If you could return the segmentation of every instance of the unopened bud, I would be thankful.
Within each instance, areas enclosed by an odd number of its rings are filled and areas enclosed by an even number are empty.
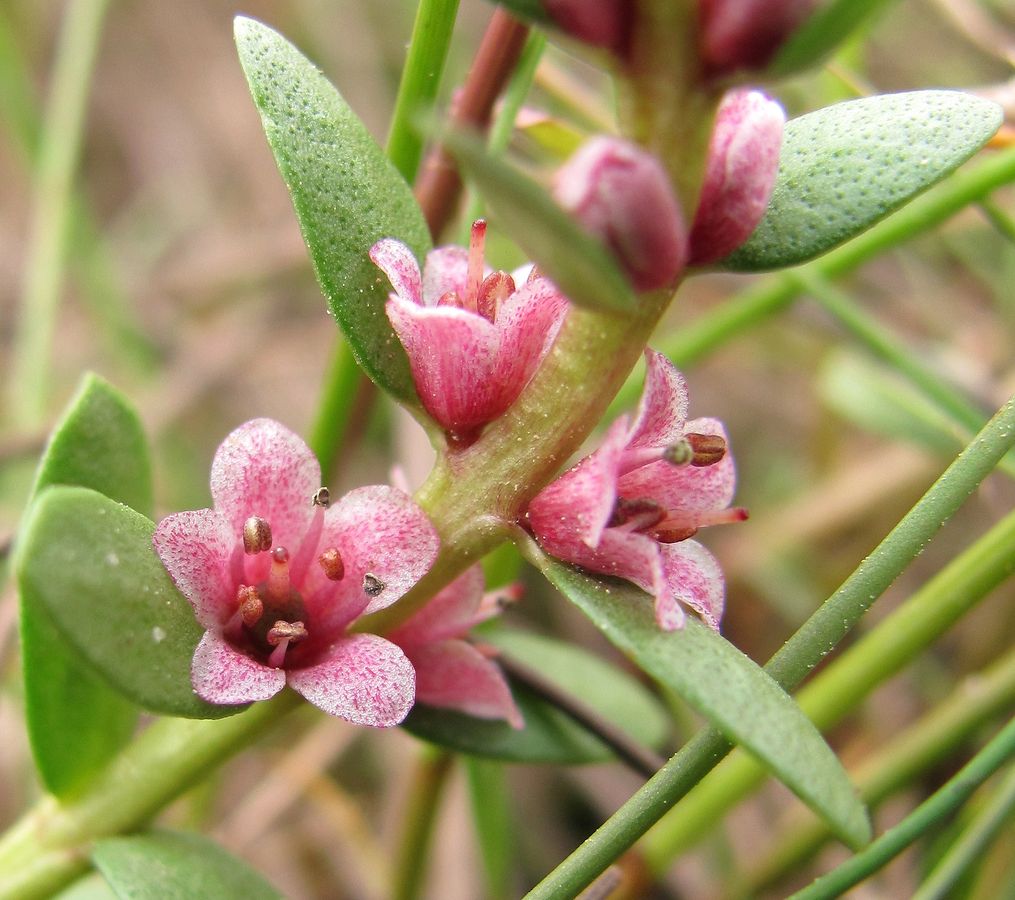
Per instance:
[[[544,9],[562,31],[590,45],[608,49],[622,57],[626,56],[629,46],[635,3],[631,0],[543,0]]]
[[[691,465],[697,467],[705,467],[713,465],[722,460],[726,453],[726,442],[723,436],[712,434],[689,433],[684,435],[684,439],[689,445],[692,451]]]
[[[245,554],[253,555],[270,549],[272,544],[272,535],[269,523],[263,518],[256,516],[251,516],[245,522],[243,528],[243,542]]]
[[[365,573],[363,580],[363,589],[366,594],[371,597],[377,597],[382,593],[386,586],[384,582],[371,573]]]
[[[592,139],[582,146],[556,174],[553,192],[556,200],[578,220],[582,226],[609,247],[638,290],[646,291],[674,284],[686,264],[688,242],[685,222],[666,173],[656,158],[633,143],[618,138],[601,136]]]
[[[345,572],[344,562],[337,548],[329,548],[320,555],[318,561],[326,577],[332,581],[339,581],[343,579]]]
[[[728,93],[719,106],[709,148],[704,179],[690,237],[690,263],[697,265],[705,264],[725,257],[748,239],[765,213],[776,181],[785,115],[780,105],[758,90],[736,90]]]
[[[712,77],[724,77],[743,69],[760,70],[769,63],[786,40],[802,23],[817,5],[817,0],[699,0],[699,16],[701,33],[700,50],[704,71]]]

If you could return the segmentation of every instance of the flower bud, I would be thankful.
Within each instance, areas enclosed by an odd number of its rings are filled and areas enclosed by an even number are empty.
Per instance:
[[[817,4],[817,0],[700,0],[699,10],[701,34],[700,49],[703,67],[707,75],[715,77],[726,76],[743,69],[757,70],[765,67],[792,32],[807,18]]]
[[[694,264],[705,264],[724,257],[741,245],[754,231],[765,212],[776,180],[785,115],[781,107],[760,91],[742,89],[729,92],[720,103],[710,144],[704,180],[690,237],[690,261]]]
[[[633,13],[634,0],[544,0],[543,6],[546,12],[561,30],[590,45],[608,49],[622,57],[626,55],[629,43]]]
[[[687,258],[687,234],[683,215],[664,170],[653,156],[632,143],[613,137],[596,137],[584,144],[556,174],[553,191],[556,200],[577,218],[583,227],[602,241],[611,249],[637,289],[646,291],[673,284],[682,272]]]

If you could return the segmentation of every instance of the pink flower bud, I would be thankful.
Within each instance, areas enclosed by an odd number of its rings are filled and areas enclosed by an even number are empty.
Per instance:
[[[630,37],[634,0],[544,0],[544,9],[561,30],[590,45],[608,49],[623,57],[627,51]]]
[[[742,69],[760,69],[767,65],[790,34],[798,27],[817,5],[817,0],[700,0],[701,54],[704,68],[709,75],[718,76],[728,75]]]
[[[584,228],[604,242],[614,253],[638,290],[646,291],[672,284],[682,272],[687,258],[687,234],[683,215],[664,170],[653,156],[632,143],[614,137],[596,137],[584,144],[557,173],[553,189],[556,200],[577,218]]]
[[[734,90],[726,95],[719,107],[709,149],[704,180],[690,238],[690,261],[694,264],[705,264],[724,257],[741,245],[754,231],[765,212],[776,180],[785,115],[780,105],[758,90]]]

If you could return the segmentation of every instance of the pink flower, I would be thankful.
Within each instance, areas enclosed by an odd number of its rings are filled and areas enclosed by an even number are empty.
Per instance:
[[[634,424],[629,429],[626,415],[613,423],[601,447],[544,489],[530,504],[526,521],[546,553],[595,572],[627,579],[654,596],[656,621],[665,631],[682,628],[685,618],[681,603],[698,613],[710,627],[718,628],[724,601],[724,579],[714,556],[691,538],[700,526],[744,520],[746,511],[730,507],[736,475],[722,424],[713,419],[686,420],[688,404],[684,379],[663,355],[647,349],[648,370],[645,389]]]
[[[561,30],[586,43],[611,50],[622,57],[627,54],[634,13],[634,0],[544,0],[544,9]]]
[[[741,89],[728,92],[719,106],[709,149],[705,176],[690,237],[692,264],[704,264],[723,258],[747,240],[765,213],[777,176],[785,115],[780,105],[759,91]]]
[[[387,275],[394,290],[386,306],[387,316],[406,351],[423,406],[455,443],[470,444],[485,424],[504,413],[522,391],[555,336],[568,303],[552,282],[532,271],[522,287],[516,287],[515,275],[487,271],[483,261],[485,221],[474,223],[470,248],[444,247],[428,253],[422,275],[410,249],[394,239],[383,239],[371,248],[370,258]]]
[[[483,595],[483,570],[475,565],[439,593],[422,609],[390,633],[388,637],[402,648],[416,671],[416,700],[432,706],[452,708],[480,718],[505,719],[515,728],[525,727],[503,673],[489,657],[494,651],[462,640],[472,627],[499,613],[504,596],[504,591]]]
[[[322,710],[358,724],[386,727],[400,723],[413,704],[415,673],[398,646],[374,634],[348,634],[347,627],[362,614],[385,608],[399,598],[430,568],[439,548],[439,538],[422,511],[404,493],[385,486],[359,487],[331,506],[315,456],[299,437],[272,419],[255,419],[234,430],[218,448],[212,465],[211,486],[214,508],[184,512],[162,519],[154,534],[155,548],[176,585],[192,604],[205,634],[194,654],[191,673],[195,693],[212,704],[239,704],[270,698],[288,684]]]
[[[631,142],[619,138],[600,136],[587,141],[556,174],[553,192],[558,202],[576,217],[583,227],[608,246],[639,290],[647,291],[673,284],[682,272],[687,258],[687,234],[684,218],[665,171],[655,157]]]
[[[701,46],[702,60],[707,73],[714,76],[726,76],[742,69],[761,69],[771,60],[787,38],[807,17],[817,4],[817,0],[700,0]]]

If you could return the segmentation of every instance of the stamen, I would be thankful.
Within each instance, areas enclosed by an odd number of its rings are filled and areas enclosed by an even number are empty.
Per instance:
[[[312,505],[326,509],[330,507],[330,492],[328,488],[323,486],[316,491],[311,500]]]
[[[694,452],[690,464],[696,467],[704,467],[713,465],[722,460],[726,453],[726,441],[721,435],[692,433],[687,433],[684,437]]]
[[[689,441],[684,438],[667,447],[663,451],[662,458],[667,462],[674,466],[681,467],[692,463],[694,458],[694,451]]]
[[[248,555],[253,555],[271,549],[272,535],[270,526],[266,519],[256,516],[251,516],[245,522],[243,528],[243,540],[244,552]]]
[[[280,546],[271,551],[271,564],[267,580],[267,592],[270,597],[277,601],[289,600],[291,588],[290,578],[289,553],[285,547]]]
[[[480,285],[483,280],[484,264],[484,248],[486,228],[486,220],[480,219],[474,222],[471,229],[468,262],[466,290],[466,296],[463,307],[477,312],[477,301]]]
[[[252,627],[261,619],[264,609],[263,603],[255,587],[240,584],[237,593],[237,602],[239,615],[245,625]]]
[[[748,511],[741,507],[731,507],[715,511],[669,515],[653,529],[652,536],[663,543],[674,543],[691,537],[701,527],[745,521],[749,516]]]
[[[320,555],[318,561],[322,568],[326,577],[332,581],[339,581],[343,579],[345,572],[344,562],[337,548],[329,548]]]
[[[386,587],[385,583],[371,573],[365,573],[363,580],[363,589],[366,594],[371,597],[376,597],[380,595]]]
[[[267,642],[275,648],[269,656],[268,665],[275,668],[280,668],[283,664],[288,647],[290,643],[295,643],[307,637],[308,633],[302,621],[298,621],[290,623],[283,620],[278,620],[267,633],[266,638]]]
[[[502,271],[496,271],[484,279],[479,287],[477,299],[477,312],[492,323],[496,321],[497,314],[502,303],[515,293],[516,287],[511,275]]]

